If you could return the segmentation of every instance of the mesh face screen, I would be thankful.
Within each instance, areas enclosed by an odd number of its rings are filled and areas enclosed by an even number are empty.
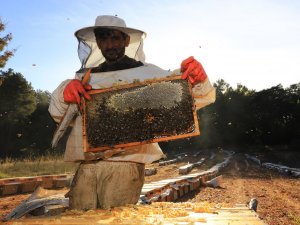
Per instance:
[[[78,49],[78,54],[82,67],[86,62],[91,53],[91,49],[84,41],[80,40],[79,42]]]

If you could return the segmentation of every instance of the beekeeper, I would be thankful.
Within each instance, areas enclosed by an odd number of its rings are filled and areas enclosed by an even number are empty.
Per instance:
[[[164,77],[174,73],[174,71],[166,71],[152,64],[146,63],[143,48],[143,40],[147,34],[140,30],[127,27],[124,21],[117,16],[97,16],[94,26],[82,28],[74,33],[79,42],[78,51],[82,66],[73,79],[63,81],[52,94],[49,108],[49,112],[56,121],[60,122],[68,108],[68,104],[80,103],[80,94],[89,100],[88,90],[93,89],[109,88],[113,85],[131,83],[137,79],[141,81],[146,79]],[[68,139],[64,156],[64,160],[70,162],[80,162],[68,194],[71,209],[85,210],[99,208],[107,208],[137,203],[139,198],[144,181],[144,174],[145,164],[158,160],[165,156],[157,143],[137,146],[120,149],[113,149],[102,152],[83,152],[82,119],[79,114],[73,121],[72,130]],[[215,91],[209,81],[201,64],[191,56],[181,63],[181,68],[177,70],[177,75],[182,74],[182,79],[188,79],[193,85],[193,90],[199,98],[195,100],[200,108],[215,101]],[[92,68],[89,83],[83,86],[80,82],[88,68]]]

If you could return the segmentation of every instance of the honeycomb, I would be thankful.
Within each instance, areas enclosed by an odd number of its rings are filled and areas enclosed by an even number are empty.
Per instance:
[[[195,130],[195,126],[193,110],[193,102],[188,83],[184,80],[179,79],[153,83],[143,84],[139,86],[113,90],[105,92],[97,93],[91,95],[91,100],[86,102],[85,116],[85,120],[87,140],[90,148],[105,147],[112,147],[116,145],[135,142],[154,142],[158,138],[190,133]]]

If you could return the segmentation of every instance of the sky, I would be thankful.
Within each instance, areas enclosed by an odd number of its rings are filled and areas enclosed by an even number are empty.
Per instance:
[[[234,88],[240,84],[257,91],[281,84],[286,88],[293,84],[300,82],[300,1],[296,0],[42,0],[1,0],[0,17],[6,25],[5,31],[0,34],[2,36],[9,32],[13,34],[13,40],[8,44],[8,49],[16,49],[14,57],[9,60],[4,70],[10,68],[22,74],[35,90],[46,90],[52,92],[64,79],[73,79],[75,72],[81,67],[77,52],[77,40],[74,35],[75,30],[94,25],[97,15],[117,15],[126,21],[127,26],[145,31],[147,35],[144,44],[144,49],[146,56],[146,62],[154,64],[164,69],[174,70],[180,67],[180,63],[189,56],[194,56],[203,66],[212,82],[222,79]]]

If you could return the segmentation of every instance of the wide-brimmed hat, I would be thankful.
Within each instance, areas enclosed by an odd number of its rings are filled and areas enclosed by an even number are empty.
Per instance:
[[[136,29],[127,27],[125,21],[122,19],[116,16],[105,15],[101,15],[96,18],[94,26],[87,27],[80,29],[75,32],[75,36],[80,39],[87,41],[94,41],[95,37],[94,30],[100,28],[105,28],[117,30],[121,31],[127,34],[132,38],[135,39],[134,37],[142,37],[140,36],[145,35],[147,34],[143,31]]]
[[[78,40],[78,55],[82,65],[81,68],[85,68],[96,67],[101,63],[105,61],[105,59],[102,53],[97,44],[95,37],[94,30],[101,28],[106,28],[118,30],[124,32],[130,36],[130,41],[128,45],[125,50],[125,54],[129,57],[136,59],[135,60],[145,62],[145,56],[143,50],[143,40],[146,36],[146,32],[136,29],[127,27],[124,20],[116,16],[105,15],[101,15],[96,18],[95,25],[93,26],[83,28],[76,31],[75,34]]]

